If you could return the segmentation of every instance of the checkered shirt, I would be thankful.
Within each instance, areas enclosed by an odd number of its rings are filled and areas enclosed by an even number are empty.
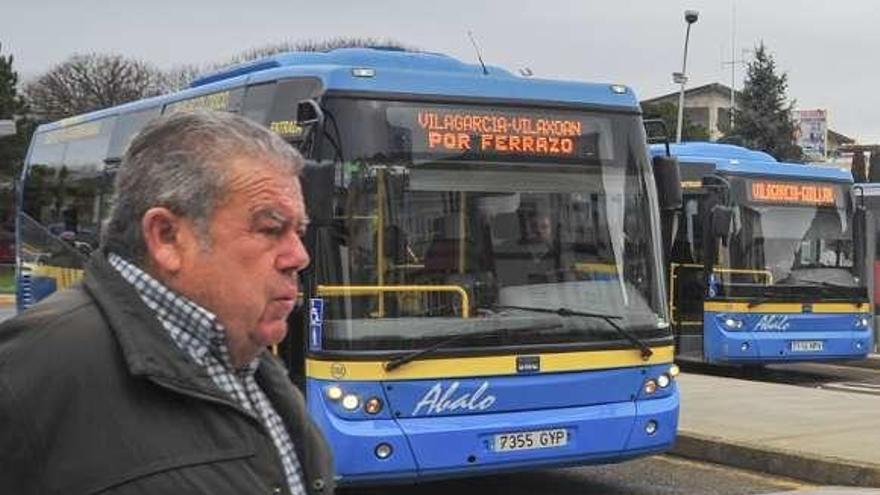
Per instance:
[[[176,344],[200,366],[205,369],[215,384],[252,415],[260,420],[267,429],[280,456],[292,495],[305,495],[306,491],[303,485],[301,468],[292,441],[279,416],[255,380],[255,373],[260,362],[256,358],[243,369],[234,369],[225,337],[225,330],[214,314],[181,295],[175,293],[144,271],[114,253],[109,253],[108,260],[124,279],[134,287],[143,301],[155,314]]]

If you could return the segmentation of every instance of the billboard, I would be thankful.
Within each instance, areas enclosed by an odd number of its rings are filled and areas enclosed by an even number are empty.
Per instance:
[[[812,110],[794,110],[793,115],[796,124],[795,131],[797,144],[801,147],[807,161],[825,161],[827,157],[827,133],[828,129],[827,120],[827,111],[823,109],[814,109]]]

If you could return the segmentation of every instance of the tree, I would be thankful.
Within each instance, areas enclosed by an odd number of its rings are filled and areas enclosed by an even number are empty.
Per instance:
[[[753,60],[748,63],[744,85],[738,101],[738,107],[735,111],[734,128],[726,140],[741,142],[744,146],[766,152],[780,160],[799,161],[803,159],[802,150],[795,142],[795,123],[792,116],[792,112],[795,102],[787,100],[787,73],[777,74],[775,60],[767,51],[762,41],[755,50]]]
[[[381,48],[405,51],[414,51],[415,49],[393,40],[366,37],[368,38],[335,37],[324,40],[302,40],[294,42],[286,41],[249,49],[238,54],[229,59],[225,65],[234,64],[291,51],[316,52],[325,52],[340,48]]]
[[[663,120],[670,135],[670,140],[674,140],[677,124],[677,117],[678,105],[670,102],[663,102],[659,103],[643,103],[642,108],[643,114],[645,119],[661,119]],[[683,119],[682,137],[682,141],[706,141],[710,139],[710,134],[708,129],[704,126],[692,123],[685,115]]]
[[[160,94],[167,88],[168,84],[164,74],[150,64],[114,54],[94,54],[74,55],[25,86],[24,91],[33,112],[42,119],[52,121]]]
[[[2,45],[0,45],[0,120],[13,120],[16,125],[17,134],[0,138],[0,218],[0,222],[4,222],[12,207],[14,178],[17,177],[25,156],[29,140],[35,126],[34,122],[28,119],[28,107],[23,97],[18,94],[18,74],[13,68],[13,55],[2,55]]]
[[[189,86],[190,82],[201,74],[213,70],[217,68],[205,68],[196,64],[185,64],[176,66],[164,73],[165,86],[166,92],[179,91],[185,89]]]
[[[414,47],[389,39],[336,37],[324,40],[307,40],[278,42],[248,49],[223,61],[206,64],[201,66],[192,64],[175,67],[164,74],[169,90],[178,90],[186,88],[192,80],[201,74],[216,71],[228,66],[291,51],[312,52],[324,52],[339,48],[381,48],[406,51],[417,51]]]

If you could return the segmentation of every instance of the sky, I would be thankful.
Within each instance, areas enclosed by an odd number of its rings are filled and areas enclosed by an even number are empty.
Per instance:
[[[466,61],[477,62],[468,34],[471,30],[487,63],[515,71],[528,67],[536,77],[629,84],[642,100],[678,90],[670,74],[681,69],[685,33],[684,10],[697,10],[700,18],[691,30],[687,66],[690,87],[715,82],[731,85],[731,60],[736,59],[734,84],[740,90],[749,53],[761,40],[776,60],[778,71],[788,74],[788,95],[799,109],[828,109],[830,128],[866,144],[880,144],[880,63],[876,62],[880,41],[880,3],[875,0],[690,0],[491,0],[370,0],[251,0],[245,1],[213,0],[4,0],[0,5],[0,41],[3,53],[15,55],[15,67],[25,80],[36,76],[75,53],[117,53],[150,62],[162,69],[184,64],[203,64],[221,61],[247,49],[283,41],[316,40],[342,36],[388,38],[429,51],[442,52]]]

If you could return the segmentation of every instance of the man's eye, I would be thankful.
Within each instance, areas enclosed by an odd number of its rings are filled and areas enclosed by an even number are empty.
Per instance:
[[[284,226],[267,226],[260,229],[260,232],[270,236],[277,237],[281,236],[284,232]]]

